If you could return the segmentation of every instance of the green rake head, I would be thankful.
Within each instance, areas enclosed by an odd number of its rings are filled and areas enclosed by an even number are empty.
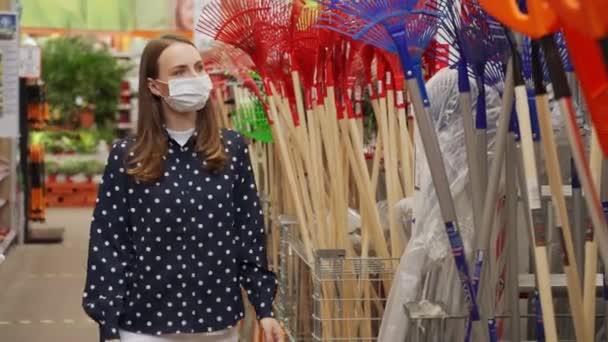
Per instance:
[[[235,129],[246,137],[262,142],[269,143],[273,142],[272,132],[266,116],[264,112],[264,108],[262,104],[259,100],[256,99],[248,103],[243,104],[236,109],[232,116]]]

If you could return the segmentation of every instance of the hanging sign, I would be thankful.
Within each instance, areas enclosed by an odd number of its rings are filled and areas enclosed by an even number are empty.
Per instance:
[[[19,76],[22,78],[29,78],[36,79],[40,78],[41,72],[41,51],[40,47],[36,46],[29,46],[25,45],[20,47],[19,56],[20,61]]]
[[[0,12],[0,137],[18,137],[19,135],[19,45],[18,18],[16,12]]]

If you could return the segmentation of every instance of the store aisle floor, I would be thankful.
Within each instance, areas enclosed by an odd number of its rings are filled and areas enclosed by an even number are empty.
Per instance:
[[[0,342],[90,342],[97,341],[97,325],[87,318],[81,308],[81,297],[84,281],[90,218],[92,209],[54,209],[47,212],[47,225],[51,227],[65,227],[66,231],[63,244],[53,245],[34,245],[16,246],[10,251],[7,259],[0,267]]]

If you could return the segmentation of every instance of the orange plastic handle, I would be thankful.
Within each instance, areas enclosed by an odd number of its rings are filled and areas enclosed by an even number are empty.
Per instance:
[[[480,4],[487,12],[505,25],[514,30],[536,39],[558,30],[558,18],[555,12],[551,8],[546,0],[527,0],[528,13],[525,13],[520,10],[517,0],[480,0]]]
[[[578,80],[583,91],[593,124],[596,130],[604,156],[608,156],[608,116],[605,114],[608,113],[608,74],[604,66],[599,47],[596,43],[593,38],[569,26],[564,26],[564,32],[569,52],[576,71]]]
[[[604,19],[608,10],[608,1],[602,0],[548,0],[557,14],[558,14],[564,24],[572,25],[574,28],[595,38],[604,38],[608,32],[608,20]]]
[[[601,52],[597,44],[589,33],[584,34],[578,30],[578,26],[584,26],[583,20],[590,21],[585,14],[593,8],[595,12],[592,16],[601,21],[600,16],[608,12],[608,0],[577,0],[582,2],[575,4],[576,0],[527,0],[528,14],[524,13],[520,10],[516,0],[480,0],[482,7],[491,15],[513,30],[518,31],[535,39],[539,38],[556,31],[561,25],[563,27],[569,51],[591,114],[591,118],[598,134],[604,156],[608,156],[608,114],[608,76],[601,57]],[[566,5],[559,8],[560,18],[548,4],[554,4],[558,1]],[[596,33],[600,32],[595,26],[591,32]],[[590,28],[586,28],[584,32],[590,32]],[[587,12],[582,12],[581,5]]]

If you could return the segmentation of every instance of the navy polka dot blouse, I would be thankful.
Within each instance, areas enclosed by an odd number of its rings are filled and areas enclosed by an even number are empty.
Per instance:
[[[193,138],[183,147],[168,137],[169,151],[165,158],[165,172],[162,178],[152,183],[140,183],[126,173],[125,161],[132,140],[124,140],[113,145],[100,188],[91,226],[87,279],[83,302],[84,309],[90,317],[99,323],[101,341],[117,339],[119,329],[151,335],[210,332],[232,327],[244,316],[241,287],[245,289],[259,319],[272,316],[272,304],[276,291],[276,276],[267,268],[264,220],[246,143],[238,133],[227,130],[222,132],[224,146],[229,157],[226,168],[221,172],[208,172],[193,150]]]

